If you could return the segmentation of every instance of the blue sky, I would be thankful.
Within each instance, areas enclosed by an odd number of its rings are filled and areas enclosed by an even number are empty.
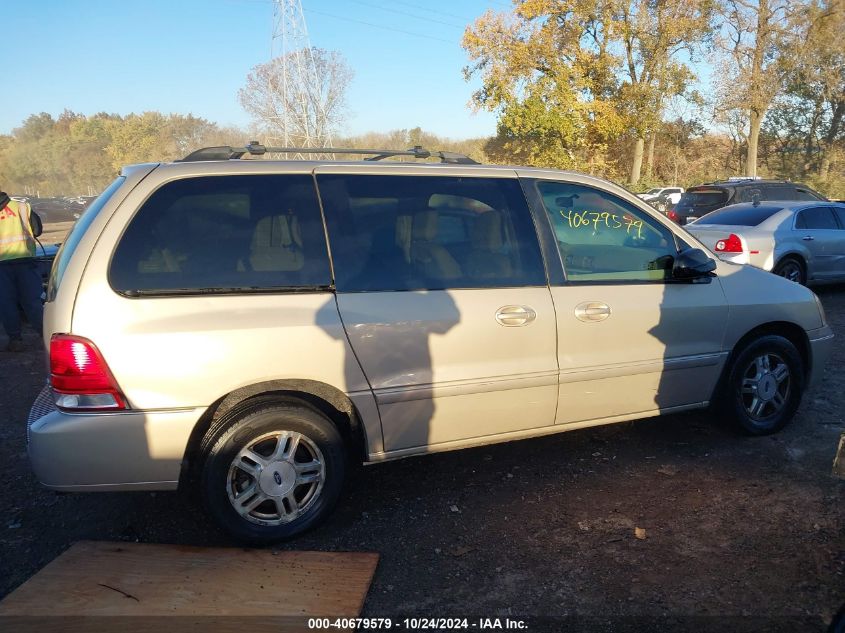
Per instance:
[[[2,13],[6,40],[5,59],[0,67],[0,78],[7,94],[0,115],[0,133],[9,133],[31,114],[44,111],[56,116],[65,108],[88,115],[102,111],[121,114],[154,110],[200,116],[223,125],[248,126],[249,119],[236,98],[251,68],[271,57],[272,0],[4,0]],[[494,134],[496,118],[488,112],[473,113],[468,103],[477,83],[465,83],[461,70],[468,60],[459,43],[465,26],[487,9],[508,10],[508,0],[302,0],[312,45],[340,51],[356,73],[349,92],[350,115],[344,132],[353,134],[419,126],[438,135],[460,138]]]

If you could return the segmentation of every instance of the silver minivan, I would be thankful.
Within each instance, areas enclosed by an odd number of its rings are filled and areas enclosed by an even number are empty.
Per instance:
[[[48,288],[43,339],[49,350],[50,380],[30,411],[28,451],[38,480],[58,491],[193,489],[200,494],[212,518],[243,541],[267,542],[293,536],[323,520],[339,498],[348,466],[535,436],[710,406],[746,433],[759,436],[777,431],[792,418],[812,377],[819,376],[834,338],[817,297],[806,288],[754,268],[715,260],[701,243],[623,188],[587,175],[551,170],[480,165],[452,154],[410,151],[411,156],[439,156],[443,162],[238,160],[270,149],[255,145],[202,151],[176,163],[128,166],[79,219],[56,257]]]

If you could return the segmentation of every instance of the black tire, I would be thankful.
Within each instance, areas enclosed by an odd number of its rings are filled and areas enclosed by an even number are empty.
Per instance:
[[[745,434],[755,436],[772,434],[782,429],[793,417],[800,403],[805,384],[805,372],[799,352],[788,339],[777,335],[764,335],[745,346],[735,357],[728,368],[719,399],[719,408],[736,429]]]
[[[805,286],[807,282],[807,277],[806,266],[803,261],[796,257],[789,256],[782,259],[773,269],[773,273],[780,276]]]
[[[206,445],[200,480],[200,492],[208,512],[220,526],[240,540],[254,544],[266,544],[291,538],[319,524],[333,509],[342,491],[346,476],[347,452],[341,435],[336,426],[322,413],[303,403],[262,400],[254,406],[241,409]],[[236,511],[235,505],[239,499],[243,512]],[[292,455],[283,456],[275,451],[289,453],[294,444]],[[314,480],[300,484],[300,478]],[[248,507],[263,498],[254,509]],[[240,454],[250,449],[249,456]]]

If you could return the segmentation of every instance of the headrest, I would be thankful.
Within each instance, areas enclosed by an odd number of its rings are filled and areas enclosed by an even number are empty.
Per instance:
[[[294,244],[301,245],[301,238],[298,223],[294,216],[280,215],[276,216],[267,216],[260,219],[257,224],[254,233],[253,242],[262,245],[280,247],[289,247]]]
[[[412,239],[416,241],[433,241],[437,234],[437,228],[438,212],[432,208],[415,213],[413,217],[412,234]]]
[[[502,220],[500,213],[496,211],[488,211],[477,216],[470,225],[470,236],[472,247],[476,249],[494,251],[499,251],[503,245],[501,226]]]

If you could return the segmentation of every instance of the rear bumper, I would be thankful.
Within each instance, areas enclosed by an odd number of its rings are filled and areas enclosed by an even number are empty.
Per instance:
[[[810,373],[808,377],[807,386],[819,380],[823,373],[824,367],[831,354],[833,345],[834,335],[829,326],[825,326],[815,330],[807,331],[810,347]]]
[[[108,413],[67,413],[57,410],[52,403],[52,394],[47,386],[33,405],[28,424],[28,451],[33,470],[41,483],[52,489],[67,491],[124,490],[168,490],[177,488],[183,458],[191,432],[204,411],[203,408],[160,411],[135,411]]]

